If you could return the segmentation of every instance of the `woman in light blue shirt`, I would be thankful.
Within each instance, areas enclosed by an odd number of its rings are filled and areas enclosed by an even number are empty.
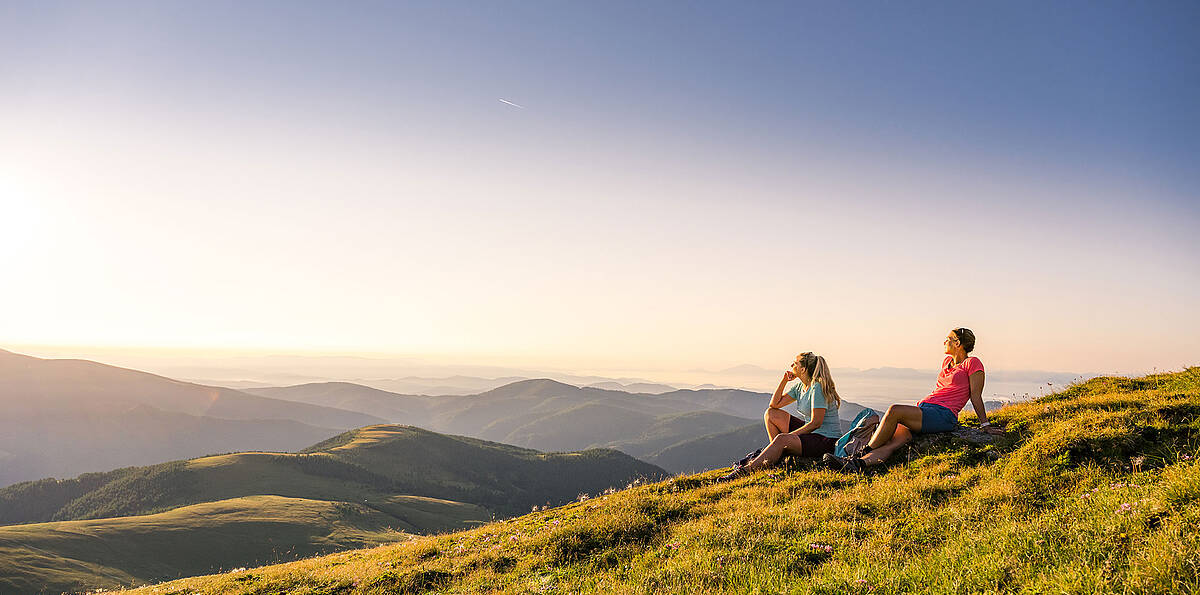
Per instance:
[[[825,359],[807,351],[797,356],[790,369],[786,371],[774,393],[764,418],[770,443],[745,464],[736,468],[721,480],[734,479],[754,470],[776,464],[786,454],[810,457],[819,457],[826,453],[832,453],[837,439],[843,435],[838,412],[841,402]],[[797,402],[797,413],[808,416],[808,421],[790,414],[782,408],[793,402]],[[796,379],[801,380],[785,392],[786,385]]]

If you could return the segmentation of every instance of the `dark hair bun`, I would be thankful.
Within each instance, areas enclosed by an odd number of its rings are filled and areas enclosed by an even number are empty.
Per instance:
[[[975,348],[976,338],[972,331],[966,328],[958,328],[953,331],[966,352],[969,353]]]

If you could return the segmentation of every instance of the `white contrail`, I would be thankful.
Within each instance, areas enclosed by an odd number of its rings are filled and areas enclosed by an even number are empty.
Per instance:
[[[498,100],[504,103],[521,109],[525,109],[525,107],[509,101],[501,98]]]

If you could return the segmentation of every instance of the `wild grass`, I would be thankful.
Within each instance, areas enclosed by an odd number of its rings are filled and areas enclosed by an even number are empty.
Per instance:
[[[993,416],[1008,426],[1008,439],[991,448],[955,444],[863,477],[842,475],[801,462],[728,483],[714,483],[718,471],[634,487],[470,530],[290,563],[145,587],[141,594],[256,593],[358,594],[443,592],[792,593],[1200,593],[1200,367],[1139,378],[1097,378],[1040,399],[1003,408]]]

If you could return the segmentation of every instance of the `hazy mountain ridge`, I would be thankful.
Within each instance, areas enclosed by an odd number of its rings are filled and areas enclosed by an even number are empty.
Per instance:
[[[86,360],[47,360],[0,350],[0,402],[8,411],[41,410],[54,405],[95,411],[121,404],[143,404],[165,411],[228,419],[263,419],[264,414],[269,414],[271,419],[289,419],[303,423],[319,421],[327,426],[349,428],[384,421],[356,412],[321,406],[284,402],[230,389],[198,385],[140,371],[117,367]]]
[[[665,447],[645,457],[647,461],[676,473],[693,473],[728,466],[743,455],[767,443],[763,424],[750,424],[730,430],[684,440]]]
[[[782,361],[777,368],[746,364],[717,369],[695,369],[678,372],[666,370],[647,370],[602,376],[514,366],[431,363],[417,358],[400,356],[272,355],[251,356],[187,355],[132,355],[125,350],[66,351],[58,347],[43,353],[89,354],[86,359],[117,363],[122,367],[145,370],[167,377],[187,379],[200,384],[233,388],[272,387],[335,381],[345,381],[403,394],[452,395],[475,394],[519,380],[534,378],[549,378],[578,386],[604,384],[603,388],[656,394],[657,390],[639,390],[631,385],[642,383],[683,388],[740,388],[761,392],[773,388],[786,364]],[[928,367],[911,368],[889,367],[867,368],[833,367],[834,378],[847,387],[846,396],[853,401],[862,402],[862,396],[870,394],[892,395],[901,401],[910,396],[892,391],[858,390],[858,384],[909,378],[924,389],[931,387],[940,356],[930,355]],[[989,386],[984,398],[1031,395],[1038,396],[1038,385],[1062,386],[1072,381],[1098,376],[1095,372],[1083,373],[989,368]],[[987,353],[981,352],[986,365],[992,361]]]
[[[549,379],[532,379],[515,382],[477,395],[433,397],[397,394],[350,383],[323,383],[249,390],[255,393],[282,399],[294,398],[305,402],[357,409],[401,423],[425,427],[439,432],[468,435],[498,442],[549,451],[581,449],[596,446],[613,447],[638,457],[649,457],[662,448],[749,425],[758,425],[771,395],[736,389],[681,389],[659,394],[633,394],[594,387],[579,387]],[[715,426],[674,423],[671,419],[704,411],[726,417]],[[845,400],[839,414],[845,419],[852,419],[862,407]],[[728,461],[759,445],[739,441],[737,449],[724,453]],[[642,435],[652,427],[659,428],[653,438]],[[683,462],[684,468],[697,469],[696,462]],[[765,429],[753,442],[765,440]],[[715,460],[708,453],[702,460]],[[669,427],[673,435],[663,434]]]
[[[5,453],[0,471],[0,487],[14,482],[52,476],[64,476],[233,450],[294,450],[349,428],[386,421],[360,412],[269,398],[228,389],[191,384],[151,374],[83,360],[46,360],[0,350],[0,450]]]
[[[659,417],[653,419],[640,435],[635,437],[606,443],[604,447],[616,449],[644,460],[665,448],[681,442],[680,436],[706,436],[722,433],[749,425],[758,429],[758,440],[765,441],[765,430],[762,423],[749,423],[747,419],[712,411],[704,410]],[[691,437],[681,441],[691,441]],[[668,468],[671,472],[677,470]]]

